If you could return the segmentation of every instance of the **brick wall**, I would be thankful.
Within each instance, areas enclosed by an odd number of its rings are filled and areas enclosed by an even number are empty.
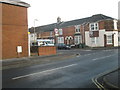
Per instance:
[[[105,21],[104,22],[104,29],[106,29],[106,31],[113,31],[114,29],[114,24],[113,20],[107,20]]]
[[[73,35],[75,32],[75,27],[73,26],[69,26],[71,27],[67,27],[63,28],[63,35],[66,36],[73,36]]]
[[[85,43],[85,26],[83,25],[80,26],[80,30],[82,37],[82,43]]]
[[[84,28],[86,30],[84,31],[89,31],[89,24],[86,24]]]
[[[42,47],[38,47],[38,54],[39,56],[44,55],[55,55],[56,53],[56,47],[54,46],[44,46]]]
[[[120,21],[119,19],[117,25],[118,31],[120,31]]]
[[[65,38],[67,36],[72,36],[73,38],[73,40],[70,40],[69,43],[72,44],[74,43],[74,40],[75,28],[74,26],[69,26],[71,27],[67,27],[63,28],[63,34],[64,40]],[[65,40],[64,41],[65,43],[66,44],[67,44],[67,40]]]
[[[48,38],[50,36],[50,32],[42,32],[41,34],[41,38]]]
[[[28,26],[27,22],[28,24],[27,19],[27,8],[13,5],[7,4],[2,4],[2,53],[3,59],[12,58],[20,57],[24,57],[28,56]],[[22,46],[22,53],[20,53],[19,57],[17,51],[17,46]]]
[[[99,30],[105,29],[105,24],[104,26],[105,22],[104,21],[100,21],[99,23],[98,21],[99,26]]]
[[[38,33],[38,37],[37,35],[38,38],[43,38],[47,39],[47,38],[51,37],[50,34],[50,32],[52,32],[52,37],[54,37],[54,31],[49,31],[47,32],[42,32]]]

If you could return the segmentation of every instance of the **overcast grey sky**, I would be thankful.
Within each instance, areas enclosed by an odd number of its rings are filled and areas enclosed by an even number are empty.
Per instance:
[[[61,17],[62,21],[69,21],[71,20],[83,18],[91,16],[95,14],[102,14],[113,17],[114,18],[118,18],[118,3],[120,0],[21,0],[28,3],[32,6],[29,8],[28,9],[28,23],[29,27],[35,26],[34,25],[34,19],[38,19],[40,21],[36,21],[36,26],[38,26],[54,23],[57,21],[56,19],[58,16]]]

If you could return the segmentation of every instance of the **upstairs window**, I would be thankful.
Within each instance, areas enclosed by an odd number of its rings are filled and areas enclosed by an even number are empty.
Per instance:
[[[75,33],[80,33],[80,25],[76,25],[75,28]]]
[[[53,32],[51,30],[50,35],[51,38],[53,36]]]
[[[61,29],[59,29],[59,35],[63,35],[63,30]]]
[[[90,31],[93,31],[98,30],[98,23],[91,23],[90,26]]]

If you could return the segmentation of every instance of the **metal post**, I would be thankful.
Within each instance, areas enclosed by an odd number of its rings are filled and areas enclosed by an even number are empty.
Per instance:
[[[34,45],[35,43],[35,21],[39,21],[36,19],[34,19]]]
[[[35,19],[34,21],[34,45],[35,43]]]

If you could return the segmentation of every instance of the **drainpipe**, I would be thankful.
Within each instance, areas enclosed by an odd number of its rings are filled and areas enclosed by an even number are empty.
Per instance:
[[[28,55],[30,58],[31,53],[30,55],[30,32],[28,32]]]

